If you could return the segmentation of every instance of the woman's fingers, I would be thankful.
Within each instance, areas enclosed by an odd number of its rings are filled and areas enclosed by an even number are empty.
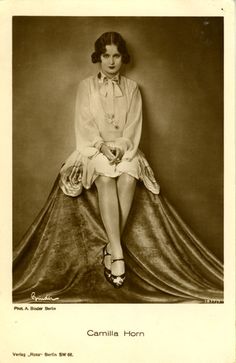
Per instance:
[[[112,163],[116,163],[117,164],[121,161],[123,154],[122,150],[119,148],[114,148],[114,153],[115,157],[112,162]]]
[[[103,154],[107,157],[109,161],[113,161],[115,157],[114,156],[112,152],[109,147],[105,146],[107,147],[104,147],[103,152]]]
[[[123,151],[119,148],[115,147],[111,147],[107,145],[104,145],[102,148],[102,152],[107,158],[110,162],[111,165],[116,164],[118,164],[121,160],[123,155]]]

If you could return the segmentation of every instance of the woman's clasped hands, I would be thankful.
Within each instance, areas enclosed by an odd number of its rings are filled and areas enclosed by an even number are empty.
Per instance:
[[[110,146],[105,144],[103,144],[100,150],[102,153],[102,154],[106,156],[112,166],[114,164],[119,164],[123,156],[124,152],[119,148],[114,146]]]

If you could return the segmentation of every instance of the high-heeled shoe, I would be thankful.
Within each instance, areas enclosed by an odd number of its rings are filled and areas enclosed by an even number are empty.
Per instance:
[[[111,272],[109,279],[110,280],[109,282],[116,288],[121,288],[123,286],[126,276],[125,272],[121,275],[113,275]],[[113,259],[111,263],[114,263],[118,261],[123,261],[124,263],[124,258],[116,258],[118,259]]]
[[[111,256],[111,255],[107,250],[107,245],[105,245],[103,249],[103,256],[102,263],[104,266],[104,275],[108,282],[110,283],[111,275],[111,270],[106,267],[105,262],[105,257],[107,256]]]

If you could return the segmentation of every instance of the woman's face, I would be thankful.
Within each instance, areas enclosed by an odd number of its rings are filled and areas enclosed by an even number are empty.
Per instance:
[[[107,77],[111,78],[115,76],[119,71],[122,65],[122,56],[118,50],[116,45],[107,45],[106,48],[106,52],[101,55],[101,67],[102,71]]]

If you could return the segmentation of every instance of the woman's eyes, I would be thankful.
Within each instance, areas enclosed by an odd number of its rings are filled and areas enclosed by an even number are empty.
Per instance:
[[[119,59],[121,56],[120,54],[115,54],[114,53],[113,58]],[[105,53],[106,54],[102,54],[102,57],[107,59],[108,57],[109,59],[110,55]]]

